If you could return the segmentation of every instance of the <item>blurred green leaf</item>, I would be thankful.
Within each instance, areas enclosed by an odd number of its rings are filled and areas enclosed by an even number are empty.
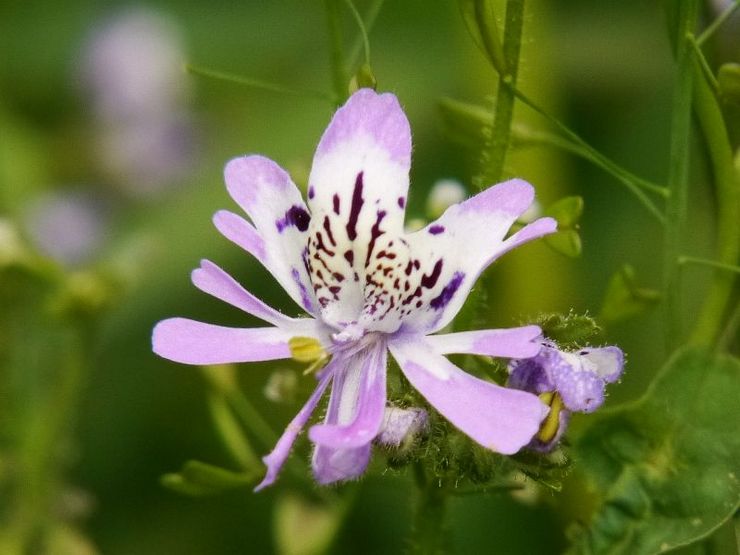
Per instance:
[[[326,553],[339,529],[344,511],[341,505],[314,502],[294,495],[287,495],[278,499],[275,508],[275,522],[274,527],[276,544],[281,555],[316,555]]]
[[[256,483],[257,474],[247,473],[238,473],[216,466],[194,460],[190,460],[185,463],[179,473],[171,473],[163,475],[160,480],[163,486],[178,493],[193,496],[200,496],[216,494],[227,490],[251,485]]]
[[[470,148],[479,148],[481,143],[487,140],[487,133],[489,133],[493,117],[491,111],[483,107],[449,98],[442,98],[439,102],[439,107],[445,132],[452,141]]]
[[[728,355],[715,354],[699,349],[686,349],[677,353],[661,371],[643,398],[631,404],[599,414],[575,445],[578,458],[600,493],[601,503],[588,527],[576,538],[571,553],[648,554],[666,551],[704,538],[733,515],[740,502],[740,439],[735,426],[740,419],[740,361]]]
[[[736,63],[726,63],[719,68],[718,77],[718,83],[721,96],[727,103],[740,104],[740,64]]]
[[[464,20],[473,39],[476,44],[486,56],[499,74],[503,75],[507,74],[502,42],[499,35],[493,0],[459,0],[459,4]]]
[[[537,318],[534,323],[538,324],[542,329],[544,335],[548,338],[556,342],[561,347],[566,349],[571,348],[578,348],[585,345],[593,338],[600,333],[600,329],[595,320],[586,314],[576,314],[571,312],[567,314],[559,314],[555,313],[542,315]]]
[[[610,278],[599,318],[606,322],[614,322],[627,319],[647,310],[659,302],[661,298],[660,293],[655,290],[639,287],[636,282],[634,267],[630,265],[625,265]]]
[[[554,250],[566,256],[575,258],[581,254],[582,246],[581,239],[579,233],[572,229],[566,229],[547,236],[544,239],[545,243]]]
[[[582,215],[584,203],[582,197],[578,196],[564,197],[552,204],[543,211],[543,215],[552,217],[557,221],[559,230],[574,228],[578,223]]]

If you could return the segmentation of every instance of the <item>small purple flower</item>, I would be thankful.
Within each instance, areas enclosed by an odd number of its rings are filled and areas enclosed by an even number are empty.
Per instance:
[[[588,347],[572,353],[559,350],[553,342],[543,341],[540,352],[532,358],[515,360],[510,363],[510,374],[507,385],[512,388],[538,394],[551,408],[550,413],[529,447],[542,451],[548,451],[554,448],[566,429],[571,412],[591,413],[604,403],[606,384],[615,382],[621,375],[624,364],[623,352],[616,346],[597,348]]]
[[[252,155],[230,161],[225,170],[226,189],[253,221],[224,210],[215,214],[214,223],[222,234],[258,259],[311,318],[289,318],[262,303],[215,265],[205,260],[191,277],[198,288],[267,322],[269,327],[246,329],[228,328],[181,318],[162,320],[153,331],[153,350],[162,357],[191,365],[257,361],[291,358],[291,348],[311,337],[324,351],[329,362],[317,374],[318,386],[265,459],[267,473],[258,490],[274,483],[293,443],[331,383],[331,393],[324,423],[312,426],[307,434],[315,446],[312,464],[317,481],[324,484],[356,478],[363,473],[369,461],[372,442],[381,432],[386,413],[386,371],[389,350],[410,383],[446,418],[480,445],[504,454],[516,453],[536,434],[549,409],[533,394],[502,387],[466,374],[443,356],[454,353],[523,358],[536,355],[540,345],[532,341],[542,333],[538,326],[432,335],[447,325],[459,311],[480,273],[502,254],[526,242],[555,231],[556,222],[543,217],[506,238],[510,226],[533,201],[533,187],[519,178],[502,183],[447,209],[437,221],[414,233],[404,233],[405,200],[408,194],[411,147],[410,126],[395,96],[362,88],[338,110],[318,145],[309,179],[308,207],[286,172],[268,158]]]
[[[383,419],[380,430],[375,439],[377,443],[385,446],[397,448],[411,440],[415,437],[425,432],[428,427],[428,416],[425,410],[420,408],[403,408],[392,406],[388,406],[385,410]]]

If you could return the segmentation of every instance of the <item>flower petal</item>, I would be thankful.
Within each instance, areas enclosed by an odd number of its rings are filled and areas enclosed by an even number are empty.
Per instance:
[[[357,478],[363,474],[369,462],[372,448],[370,443],[360,447],[339,449],[320,445],[316,446],[312,459],[312,466],[315,479],[320,484],[325,485],[337,482],[351,480]]]
[[[248,313],[276,326],[286,325],[295,320],[282,314],[269,306],[247,291],[227,273],[215,264],[207,260],[201,260],[201,267],[193,271],[191,275],[192,282],[198,289],[211,295]]]
[[[402,235],[410,166],[411,138],[409,124],[395,96],[391,94],[378,94],[368,88],[358,91],[337,111],[319,143],[309,179],[308,202],[312,214],[308,261],[317,297],[322,307],[322,317],[328,322],[338,326],[356,319],[364,303],[365,277],[372,262],[392,239]]]
[[[490,188],[460,204],[451,206],[438,220],[419,231],[407,236],[415,267],[410,277],[423,276],[417,292],[412,285],[410,298],[415,308],[404,317],[404,329],[429,333],[439,330],[452,320],[463,304],[472,286],[482,271],[503,253],[528,241],[555,231],[557,223],[552,218],[543,218],[532,223],[504,241],[505,236],[511,225],[529,206],[533,200],[534,192],[532,186],[520,179],[514,179]]]
[[[594,372],[602,379],[608,383],[613,383],[619,378],[622,372],[624,364],[624,355],[621,349],[615,346],[610,346],[601,348],[585,348],[578,352],[578,354],[586,367],[590,369]]]
[[[427,336],[426,340],[439,355],[454,354],[470,354],[512,358],[526,358],[536,356],[542,346],[536,341],[542,333],[539,326],[532,325],[515,328],[473,331]]]
[[[199,365],[272,360],[290,358],[291,354],[287,343],[292,334],[274,327],[245,329],[225,327],[204,323],[184,318],[171,318],[160,322],[154,327],[152,341],[153,351],[160,356],[176,362]]]
[[[303,428],[316,407],[328,384],[332,377],[332,373],[328,372],[323,375],[313,393],[300,411],[289,424],[273,449],[267,456],[263,457],[263,461],[267,466],[267,471],[265,476],[261,483],[254,490],[259,491],[272,484],[276,479],[283,465],[289,454],[293,444],[297,436]]]
[[[407,379],[444,417],[482,446],[504,454],[513,454],[526,445],[539,430],[540,423],[548,413],[548,408],[533,394],[506,388],[481,380],[462,371],[443,357],[433,352],[433,348],[421,336],[412,341],[407,337],[390,342],[389,347]]]
[[[216,225],[227,237],[244,246],[256,255],[283,286],[293,299],[311,314],[315,314],[315,298],[310,286],[304,253],[307,242],[310,217],[299,191],[286,172],[273,161],[261,156],[253,155],[230,160],[225,169],[225,179],[230,195],[250,217],[262,242],[261,245],[250,228],[232,217],[217,214]]]
[[[329,413],[326,423],[313,426],[309,431],[309,437],[314,443],[333,448],[346,448],[359,447],[371,442],[379,432],[383,419],[386,400],[386,377],[387,351],[384,344],[380,344],[377,348],[367,354],[360,360],[355,356],[345,364],[349,367],[341,374],[346,375],[346,379],[336,379],[332,389],[332,397],[338,405],[336,413]]]

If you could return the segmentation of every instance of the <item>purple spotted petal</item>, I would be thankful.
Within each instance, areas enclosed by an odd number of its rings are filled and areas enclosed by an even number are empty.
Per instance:
[[[171,318],[160,322],[154,327],[152,341],[153,351],[164,358],[180,363],[200,365],[272,360],[290,358],[291,354],[287,343],[291,334],[274,327],[245,329],[218,326],[183,318]]]
[[[443,357],[434,353],[430,345],[420,337],[417,341],[400,340],[390,341],[390,350],[409,382],[448,420],[482,446],[504,454],[512,454],[528,444],[539,428],[541,422],[550,410],[534,395],[521,391],[505,388],[479,379],[465,373]]]
[[[530,325],[517,328],[474,331],[435,335],[428,336],[426,340],[438,354],[442,355],[455,353],[462,354],[471,354],[513,358],[525,358],[535,356],[542,346],[536,341],[541,335],[541,329],[537,326]]]
[[[324,320],[339,327],[356,319],[363,308],[366,292],[378,264],[394,248],[402,246],[399,241],[403,231],[404,208],[408,190],[411,144],[409,124],[395,96],[389,93],[378,94],[367,88],[356,93],[337,111],[319,143],[309,179],[309,206],[313,217],[311,221],[308,262],[313,283]]]
[[[314,443],[333,448],[353,448],[369,444],[378,433],[383,420],[386,398],[386,377],[387,351],[385,345],[381,343],[371,352],[362,355],[361,361],[354,357],[345,363],[347,378],[343,380],[336,380],[333,387],[332,395],[337,398],[338,408],[336,423],[327,419],[327,423],[313,426],[309,431],[309,437]],[[351,364],[358,368],[350,368]]]
[[[223,270],[208,260],[203,260],[200,267],[192,272],[191,278],[194,285],[201,290],[248,313],[276,326],[290,323],[293,319],[287,317],[270,307],[247,291]]]
[[[414,264],[419,266],[411,274],[423,276],[418,294],[412,301],[414,310],[404,318],[404,330],[432,333],[447,325],[461,308],[472,286],[481,272],[501,254],[525,242],[555,231],[555,220],[544,218],[531,224],[505,240],[505,236],[513,222],[529,207],[534,197],[534,191],[531,185],[522,180],[514,179],[492,187],[460,204],[451,206],[439,219],[423,229],[406,237]]]
[[[593,373],[576,366],[561,364],[553,367],[550,371],[555,389],[561,396],[566,407],[572,411],[591,413],[603,404],[604,398],[605,381]]]
[[[259,491],[272,484],[276,479],[283,465],[289,454],[293,444],[297,436],[303,428],[316,407],[328,384],[332,377],[332,372],[325,372],[314,391],[304,406],[289,424],[273,449],[268,455],[263,458],[263,462],[267,465],[267,471],[265,476],[261,483],[254,490]]]
[[[273,161],[261,156],[253,155],[230,160],[225,169],[225,179],[229,193],[250,217],[263,244],[263,263],[275,276],[294,300],[312,315],[316,312],[315,300],[307,272],[304,254],[307,242],[310,217],[300,193],[286,172]],[[218,215],[216,223],[220,230],[224,228],[226,236],[238,243],[244,243],[259,252],[258,242],[251,231],[232,217],[226,217]]]

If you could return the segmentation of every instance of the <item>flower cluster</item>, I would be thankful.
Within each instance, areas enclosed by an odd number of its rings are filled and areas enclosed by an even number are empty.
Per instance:
[[[153,350],[162,357],[191,365],[288,359],[318,360],[317,387],[264,460],[268,470],[257,490],[273,484],[296,439],[327,389],[332,388],[324,422],[308,428],[314,447],[312,466],[317,481],[324,484],[355,478],[365,471],[374,441],[398,446],[409,432],[425,427],[426,414],[387,407],[386,378],[388,352],[394,357],[408,381],[442,416],[480,445],[503,454],[512,454],[531,443],[550,409],[534,392],[502,387],[469,375],[450,362],[445,355],[456,353],[523,359],[539,356],[541,331],[538,326],[439,334],[459,311],[480,273],[503,253],[556,230],[556,221],[542,217],[506,237],[512,224],[531,206],[534,197],[532,185],[516,178],[448,208],[436,221],[413,233],[403,232],[411,154],[411,136],[408,122],[395,96],[362,88],[337,111],[319,143],[309,179],[306,203],[286,172],[269,159],[254,154],[230,161],[224,175],[229,193],[252,221],[222,210],[213,219],[220,233],[258,259],[309,317],[293,318],[283,315],[252,295],[216,265],[205,260],[191,277],[198,288],[265,321],[269,326],[249,329],[229,328],[181,318],[164,319],[153,331]]]

